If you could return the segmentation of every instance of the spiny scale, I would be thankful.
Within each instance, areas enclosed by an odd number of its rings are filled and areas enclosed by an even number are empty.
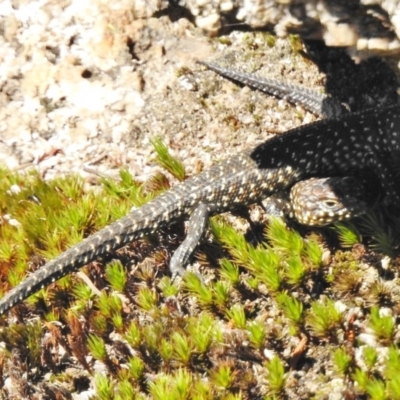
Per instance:
[[[336,119],[320,121],[294,129],[281,136],[277,136],[252,150],[228,159],[221,163],[175,187],[127,216],[98,232],[64,253],[28,277],[19,285],[3,297],[0,302],[0,315],[5,312],[20,301],[52,282],[88,263],[106,252],[123,246],[128,242],[155,231],[159,226],[179,217],[191,214],[194,209],[206,204],[210,214],[219,213],[258,202],[267,196],[291,186],[298,181],[313,176],[325,176],[342,175],[365,168],[372,168],[381,180],[386,193],[398,201],[399,197],[397,190],[400,186],[396,186],[385,159],[386,154],[399,150],[400,109],[397,105],[384,109],[357,114],[352,114]]]

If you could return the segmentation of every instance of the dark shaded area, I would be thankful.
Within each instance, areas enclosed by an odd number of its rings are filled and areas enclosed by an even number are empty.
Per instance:
[[[74,36],[71,36],[68,42],[68,46],[70,47],[75,44],[76,38],[77,38],[76,35],[72,35]]]
[[[317,41],[304,41],[306,56],[318,66],[319,70],[326,74],[326,92],[348,106],[351,111],[358,111],[370,108],[387,106],[398,102],[397,87],[398,85],[396,76],[394,72],[386,62],[376,57],[371,58],[364,60],[357,64],[350,57],[345,48],[331,48],[326,46],[323,42]]]
[[[391,22],[389,16],[385,10],[377,4],[369,5],[361,4],[359,0],[326,0],[321,2],[331,16],[332,20],[336,20],[338,24],[349,24],[360,37],[367,38],[386,38],[391,40],[396,38],[395,32],[391,29]],[[299,26],[288,30],[292,33],[300,34],[303,38],[312,39],[322,39],[325,28],[318,19],[311,18],[307,13],[306,6],[306,2],[294,2],[289,5],[290,14],[303,23]]]
[[[92,73],[90,70],[86,69],[82,71],[81,76],[86,79],[87,79],[91,78],[93,74]]]
[[[138,61],[140,60],[138,56],[135,52],[135,43],[131,38],[127,38],[127,45],[130,56],[131,54],[132,59]]]
[[[174,1],[170,0],[166,8],[156,11],[153,15],[154,18],[159,18],[165,16],[169,18],[171,22],[175,22],[183,18],[187,19],[189,21],[194,24],[195,19],[192,13],[186,8],[180,5],[179,6],[179,1]]]
[[[324,5],[332,16],[336,17],[339,23],[347,23],[354,27],[359,35],[360,37],[370,38],[374,37],[394,39],[396,37],[393,30],[387,29],[392,25],[388,14],[383,8],[376,4],[368,5],[361,4],[359,0],[325,0]]]
[[[339,24],[349,24],[361,38],[382,38],[393,40],[396,38],[388,13],[380,6],[376,4],[365,5],[361,4],[360,0],[326,0],[321,2],[333,19]],[[315,18],[309,16],[306,8],[307,1],[299,1],[295,2],[291,2],[288,6],[289,13],[301,23],[293,27],[287,26],[288,33],[300,34],[304,39],[321,40],[326,29],[324,25],[320,22],[319,15]],[[252,27],[237,18],[239,7],[235,7],[228,11],[219,11],[221,27],[217,35],[228,35],[233,31],[254,31]],[[185,7],[184,2],[177,0],[169,0],[167,7],[155,13],[154,17],[168,16],[172,22],[185,18],[194,24],[195,20],[194,15]],[[265,26],[256,28],[260,31],[274,31],[274,25],[267,23]]]

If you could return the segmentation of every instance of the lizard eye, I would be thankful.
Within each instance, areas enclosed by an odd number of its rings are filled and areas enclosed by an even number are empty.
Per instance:
[[[332,208],[336,206],[337,204],[337,202],[333,200],[326,200],[324,203],[327,207]]]

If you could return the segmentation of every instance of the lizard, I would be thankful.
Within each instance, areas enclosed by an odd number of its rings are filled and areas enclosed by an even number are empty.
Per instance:
[[[266,198],[261,203],[267,214],[271,216],[278,216],[284,219],[288,218],[293,219],[304,225],[315,226],[322,226],[335,222],[356,217],[366,212],[368,207],[365,201],[366,191],[362,183],[353,177],[311,178],[298,182],[289,190],[283,190]],[[339,117],[345,113],[349,112],[348,108],[342,104],[336,99],[317,92],[313,90],[273,79],[262,78],[255,74],[251,74],[230,68],[226,68],[212,62],[199,60],[197,63],[204,66],[220,75],[233,81],[301,106],[321,118],[328,118]],[[187,237],[178,248],[171,259],[171,267],[186,262],[194,252],[196,247],[202,236],[202,232],[206,229],[206,220],[200,218],[202,226],[195,229],[199,218],[197,214],[202,210],[196,210],[190,218]]]
[[[203,65],[207,68],[228,79],[240,84],[266,93],[287,101],[295,105],[299,105],[320,118],[339,118],[344,115],[351,112],[349,105],[342,103],[337,99],[314,90],[274,79],[262,77],[256,74],[247,73],[236,69],[224,67],[214,62],[204,61],[199,60],[197,63]],[[297,198],[303,200],[303,209],[294,217],[302,223],[303,215],[313,208],[313,212],[320,213],[324,211],[323,196],[323,188],[331,192],[328,184],[324,186],[325,181],[321,181],[317,183],[307,183],[307,181],[300,185],[301,191],[297,190],[289,195],[288,191],[276,194],[267,198],[262,204],[269,214],[282,216],[289,215],[294,205],[289,203]],[[334,179],[334,185],[338,190],[341,185],[341,189],[332,196],[330,193],[331,198],[336,197],[335,201],[339,201],[338,196],[343,196],[345,192],[344,188],[351,189],[345,178],[341,183],[339,179]],[[313,196],[314,203],[306,200],[307,189],[309,184],[311,190],[316,191],[313,187],[315,184],[322,189],[318,192],[323,203],[319,202],[318,196]],[[371,190],[370,177],[366,178],[362,176],[362,183],[354,181],[354,177],[350,178],[361,193],[360,186],[365,185],[368,189],[364,188],[364,195]],[[397,154],[392,153],[390,163],[393,170],[399,170],[398,160],[396,162]],[[375,197],[371,196],[368,202],[372,204],[377,202],[380,193],[375,193]],[[300,192],[303,191],[304,195]]]
[[[400,106],[395,105],[376,110],[346,114],[333,118],[321,120],[292,129],[236,156],[230,157],[223,161],[177,185],[129,214],[90,236],[52,260],[30,275],[0,300],[0,316],[27,297],[53,282],[87,264],[99,256],[123,246],[132,241],[157,231],[159,227],[179,218],[196,215],[196,219],[192,221],[191,232],[201,232],[210,215],[221,213],[257,203],[268,196],[291,187],[299,181],[313,177],[340,176],[366,169],[373,170],[382,183],[383,188],[388,196],[398,203],[400,193],[385,157],[393,151],[400,151]],[[178,252],[171,260],[170,268],[172,275],[183,275],[185,271],[183,265],[189,252]]]
[[[353,177],[328,177],[326,178],[311,178],[295,183],[289,191],[282,191],[269,197],[262,205],[269,216],[277,216],[284,219],[290,218],[304,225],[321,227],[336,222],[352,219],[365,213],[368,209],[369,203],[365,201],[366,194],[364,185],[361,181]],[[207,219],[201,217],[202,210],[200,206],[194,211],[189,220],[187,236],[172,256],[169,267],[173,270],[179,265],[185,265],[193,254],[206,228]]]

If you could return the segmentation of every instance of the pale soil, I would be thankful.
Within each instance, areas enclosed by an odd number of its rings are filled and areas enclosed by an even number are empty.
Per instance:
[[[281,132],[309,121],[314,117],[283,102],[235,85],[218,77],[194,62],[199,59],[213,60],[222,54],[234,52],[247,70],[319,89],[324,78],[311,63],[292,51],[292,46],[287,40],[279,39],[273,47],[266,46],[263,34],[232,32],[224,45],[217,39],[209,39],[185,18],[151,17],[151,5],[146,8],[147,15],[133,11],[131,1],[100,2],[65,1],[5,2],[3,23],[4,37],[0,38],[0,86],[0,160],[9,167],[15,169],[37,168],[47,180],[61,173],[77,172],[89,178],[83,167],[94,167],[98,173],[114,174],[121,166],[127,166],[135,176],[145,178],[154,172],[150,139],[158,135],[172,150],[173,154],[182,159],[190,174],[196,171],[200,162],[207,166],[214,161],[264,140],[272,133]]]

